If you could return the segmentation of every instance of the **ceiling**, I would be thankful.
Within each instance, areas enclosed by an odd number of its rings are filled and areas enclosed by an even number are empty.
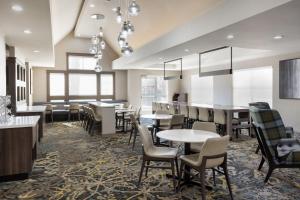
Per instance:
[[[131,17],[130,20],[133,24],[135,28],[135,31],[133,35],[129,37],[129,44],[135,49],[139,48],[148,43],[173,30],[177,27],[183,24],[197,16],[200,16],[224,1],[225,0],[184,0],[186,1],[178,0],[137,0],[137,2],[141,7],[141,13],[136,17]],[[89,38],[97,33],[100,25],[104,27],[104,35],[105,39],[108,43],[116,52],[120,54],[120,49],[117,42],[118,34],[121,28],[120,24],[117,23],[115,13],[111,10],[119,4],[119,0],[113,0],[109,1],[105,0],[86,0],[81,11],[75,30],[75,36],[80,37],[85,37]],[[96,13],[105,15],[105,19],[100,23],[90,18],[91,15]],[[91,8],[92,3],[95,7]]]
[[[53,66],[53,49],[51,24],[50,13],[50,9],[49,0],[1,0],[0,5],[0,29],[1,33],[5,36],[5,40],[8,45],[12,46],[16,46],[23,55],[28,62],[35,66]],[[23,11],[19,12],[12,11],[12,5],[19,5],[23,7]],[[32,33],[30,34],[25,34],[23,30],[29,29]],[[38,50],[40,53],[34,53],[33,50]]]
[[[198,56],[192,56],[193,54],[224,46],[231,46],[241,48],[250,56],[234,55],[236,60],[249,59],[300,51],[300,0],[291,1],[267,0],[263,1],[255,0],[244,1],[234,0],[229,0],[220,4],[216,7],[205,14],[190,21],[173,31],[149,43],[138,49],[137,48],[131,57],[121,57],[113,62],[113,69],[151,69],[158,68],[162,69],[162,62],[183,57],[183,68],[190,68],[192,64],[188,63],[198,63]],[[283,40],[274,40],[273,36],[280,34],[284,35]],[[230,34],[234,35],[233,39],[229,40],[225,37]]]

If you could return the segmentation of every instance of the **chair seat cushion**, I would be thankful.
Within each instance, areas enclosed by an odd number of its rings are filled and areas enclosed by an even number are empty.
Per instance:
[[[155,158],[175,158],[177,155],[178,150],[176,148],[162,147],[155,147],[153,148],[147,152],[147,156],[149,156]]]
[[[184,155],[180,156],[180,159],[189,165],[195,168],[195,169],[199,169],[201,165],[202,159],[201,159],[200,163],[199,160],[200,153],[195,153],[197,154]],[[225,160],[222,158],[218,158],[216,159],[209,159],[206,161],[206,165],[205,168],[211,168],[219,166]]]

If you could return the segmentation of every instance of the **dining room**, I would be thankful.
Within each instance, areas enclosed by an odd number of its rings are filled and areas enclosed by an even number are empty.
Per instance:
[[[300,0],[246,0],[242,2],[238,0],[192,0],[188,2],[177,0],[172,1],[120,0],[1,0],[0,5],[0,199],[230,199],[300,199],[300,119],[300,22]]]

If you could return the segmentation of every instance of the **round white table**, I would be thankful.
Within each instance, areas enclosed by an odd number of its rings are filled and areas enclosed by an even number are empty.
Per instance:
[[[184,143],[184,154],[187,155],[191,154],[191,143],[204,143],[207,139],[220,137],[220,135],[216,133],[208,131],[201,130],[183,129],[170,129],[172,130],[167,130],[158,132],[156,136],[162,139],[163,139],[175,142],[179,142]],[[193,182],[190,179],[190,167],[186,165],[185,169],[184,178],[184,182],[189,184]]]

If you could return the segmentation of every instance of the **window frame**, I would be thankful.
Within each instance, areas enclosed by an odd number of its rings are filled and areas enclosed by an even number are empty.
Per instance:
[[[116,91],[116,85],[115,72],[111,71],[103,71],[99,73],[98,73],[93,70],[85,70],[69,69],[69,56],[86,56],[93,57],[93,55],[92,54],[82,53],[71,53],[67,52],[66,55],[66,63],[67,65],[66,70],[47,70],[47,101],[49,102],[52,100],[62,100],[67,101],[79,99],[97,99],[95,100],[99,101],[102,99],[115,99]],[[72,74],[96,74],[96,95],[69,95],[69,75]],[[63,96],[50,96],[50,73],[64,73],[65,77],[65,95]],[[101,83],[100,78],[101,80],[101,74],[111,74],[113,77],[113,95],[101,95]]]

